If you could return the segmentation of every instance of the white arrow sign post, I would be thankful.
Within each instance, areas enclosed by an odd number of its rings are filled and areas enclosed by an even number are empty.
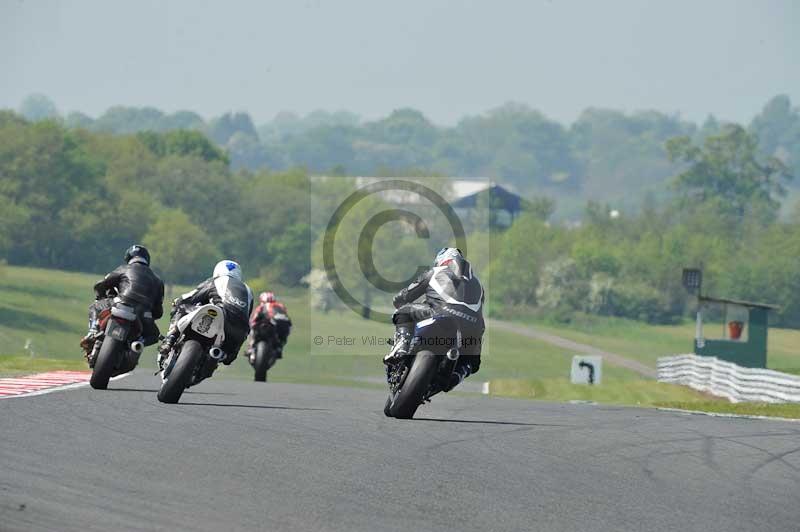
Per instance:
[[[597,385],[601,383],[602,373],[602,356],[574,356],[572,360],[571,371],[571,383],[576,384],[582,384]]]

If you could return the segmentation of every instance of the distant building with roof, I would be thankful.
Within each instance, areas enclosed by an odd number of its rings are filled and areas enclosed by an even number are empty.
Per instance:
[[[468,218],[474,213],[486,214],[485,209],[489,209],[488,221],[494,227],[506,228],[510,226],[516,218],[528,206],[528,201],[513,192],[513,187],[500,185],[488,178],[480,177],[465,178],[419,177],[405,177],[401,176],[391,177],[358,176],[354,178],[358,187],[362,187],[378,181],[394,180],[405,180],[417,182],[424,184],[426,179],[448,179],[449,193],[446,198],[459,216],[463,218]],[[378,194],[386,200],[396,204],[415,205],[427,203],[429,201],[414,192],[406,190],[386,190]]]
[[[525,209],[528,202],[518,195],[497,184],[491,183],[489,186],[454,200],[452,205],[456,212],[489,208],[491,226],[502,227],[509,227],[520,213]]]

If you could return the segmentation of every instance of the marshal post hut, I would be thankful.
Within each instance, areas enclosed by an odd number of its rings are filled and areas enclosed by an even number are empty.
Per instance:
[[[748,368],[767,368],[768,323],[769,311],[779,309],[774,305],[723,298],[708,297],[701,294],[702,272],[696,269],[685,269],[683,275],[683,281],[686,288],[697,295],[698,301],[694,347],[694,354],[702,356],[712,356]],[[717,327],[721,327],[721,333],[718,337],[713,331]],[[711,338],[706,338],[706,332],[711,333]]]

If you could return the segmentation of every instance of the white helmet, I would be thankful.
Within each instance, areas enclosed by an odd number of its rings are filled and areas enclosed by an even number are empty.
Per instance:
[[[217,263],[213,271],[213,278],[225,276],[233,277],[243,282],[241,268],[237,262],[229,260],[224,260]]]

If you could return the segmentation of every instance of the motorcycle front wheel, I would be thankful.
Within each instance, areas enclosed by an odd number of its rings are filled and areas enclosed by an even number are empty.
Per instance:
[[[188,340],[183,345],[180,353],[168,377],[162,384],[157,395],[158,400],[163,403],[175,404],[179,401],[204,353],[201,344],[194,340]]]

